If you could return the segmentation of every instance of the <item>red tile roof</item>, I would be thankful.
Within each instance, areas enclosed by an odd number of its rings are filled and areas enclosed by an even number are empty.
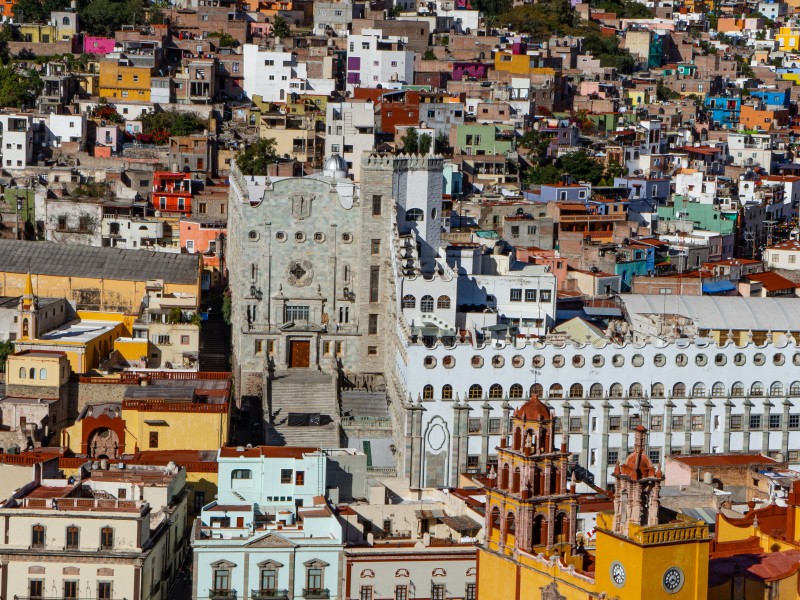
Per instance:
[[[227,458],[239,457],[252,458],[264,457],[285,458],[302,458],[303,455],[317,452],[320,448],[312,447],[289,447],[267,446],[258,446],[251,448],[237,449],[237,447],[225,447],[220,449],[220,457]]]
[[[726,454],[704,455],[674,455],[668,458],[691,467],[733,465],[739,465],[758,464],[773,463],[778,462],[773,459],[758,453],[751,453],[747,454]]]
[[[747,280],[760,282],[766,290],[770,291],[790,289],[794,289],[800,286],[800,284],[794,282],[774,272],[766,272],[746,275]]]

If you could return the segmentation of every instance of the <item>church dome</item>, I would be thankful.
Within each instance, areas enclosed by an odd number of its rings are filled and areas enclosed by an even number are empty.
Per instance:
[[[323,175],[327,177],[332,177],[338,179],[343,179],[347,177],[348,171],[348,165],[344,158],[337,153],[335,153],[326,159],[323,168]]]
[[[532,395],[528,401],[516,410],[515,414],[515,418],[529,421],[550,420],[552,416],[550,410],[536,395]]]

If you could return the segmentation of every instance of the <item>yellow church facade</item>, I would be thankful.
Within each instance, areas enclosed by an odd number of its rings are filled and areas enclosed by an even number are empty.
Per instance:
[[[582,600],[607,597],[622,600],[704,600],[708,597],[709,531],[706,523],[676,514],[663,515],[659,501],[662,473],[648,460],[645,443],[646,429],[637,429],[634,451],[615,471],[614,512],[597,514],[596,550],[590,552],[576,543],[575,513],[578,501],[574,482],[567,485],[565,479],[568,454],[564,445],[560,450],[554,447],[555,419],[550,410],[535,396],[515,412],[512,422],[512,439],[498,447],[498,472],[494,486],[487,489],[485,539],[478,553],[478,596],[479,600],[534,598],[546,600]]]

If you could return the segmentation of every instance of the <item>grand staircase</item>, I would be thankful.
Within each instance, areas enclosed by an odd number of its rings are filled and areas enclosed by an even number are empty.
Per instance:
[[[266,411],[266,444],[280,446],[304,446],[326,448],[336,448],[341,447],[338,393],[336,378],[332,375],[311,369],[292,369],[284,371],[277,371],[269,381]]]

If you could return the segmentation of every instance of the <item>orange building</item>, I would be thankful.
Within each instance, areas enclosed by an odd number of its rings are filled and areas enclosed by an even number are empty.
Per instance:
[[[153,175],[152,203],[155,209],[161,212],[191,214],[192,204],[192,184],[191,173],[155,171]]]
[[[789,113],[787,109],[774,110],[760,109],[751,105],[742,105],[740,110],[739,129],[752,130],[771,131],[771,130],[788,126],[789,122]]]
[[[13,18],[14,14],[15,0],[3,0],[0,4],[0,16],[7,18]]]
[[[180,246],[182,251],[201,254],[203,262],[202,289],[208,289],[222,285],[226,279],[226,270],[224,260],[224,245],[227,238],[226,221],[211,217],[194,216],[180,221]]]

